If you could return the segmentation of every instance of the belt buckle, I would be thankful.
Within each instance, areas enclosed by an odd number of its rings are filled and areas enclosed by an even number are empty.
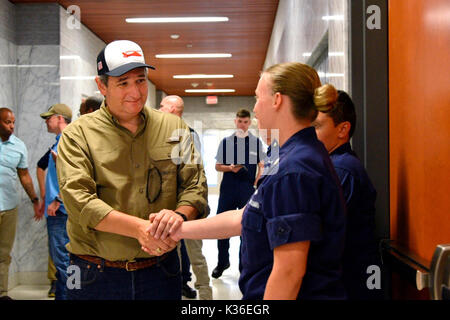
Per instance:
[[[137,262],[134,260],[130,260],[132,261],[127,261],[125,267],[126,271],[135,271],[138,269],[136,268],[131,268],[129,265],[129,263]]]

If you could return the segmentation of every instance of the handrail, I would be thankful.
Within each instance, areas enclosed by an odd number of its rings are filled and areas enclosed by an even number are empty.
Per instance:
[[[425,288],[430,287],[430,267],[429,269],[430,262],[426,261],[414,254],[410,251],[392,240],[387,239],[381,241],[381,245],[384,252],[388,254],[391,259],[392,265],[396,268],[402,270],[407,279],[416,286],[417,290],[422,290]]]
[[[403,275],[414,284],[419,291],[425,288],[429,288],[431,299],[436,300],[448,299],[450,292],[450,244],[440,244],[436,247],[431,263],[417,256],[394,241],[389,240],[382,240],[380,244],[383,251],[383,257],[389,259],[393,268],[401,270]]]

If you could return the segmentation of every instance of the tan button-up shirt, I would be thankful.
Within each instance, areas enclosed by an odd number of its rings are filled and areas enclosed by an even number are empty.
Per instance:
[[[85,115],[64,129],[58,147],[57,171],[61,194],[68,213],[67,231],[70,241],[67,246],[68,251],[75,254],[84,254],[98,256],[111,261],[148,257],[136,239],[116,234],[98,231],[93,228],[113,209],[148,220],[148,214],[165,209],[175,209],[180,206],[186,205],[195,207],[203,217],[207,212],[207,184],[201,160],[193,151],[194,149],[188,128],[182,119],[176,116],[145,107],[141,113],[143,121],[135,134],[122,127],[103,104],[99,111]]]

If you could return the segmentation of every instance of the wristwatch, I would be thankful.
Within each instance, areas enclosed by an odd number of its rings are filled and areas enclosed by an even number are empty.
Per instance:
[[[186,215],[183,214],[183,213],[176,211],[174,212],[179,215],[184,219],[182,220],[187,221],[188,220],[186,216]]]
[[[39,202],[39,198],[37,197],[33,197],[35,198],[31,199],[31,201],[34,205],[38,200]]]

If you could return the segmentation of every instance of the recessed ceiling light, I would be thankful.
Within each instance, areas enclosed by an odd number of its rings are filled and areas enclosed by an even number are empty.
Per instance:
[[[303,55],[303,57],[309,57],[313,54],[310,52],[305,52],[301,55]]]
[[[192,74],[188,75],[174,75],[173,78],[176,79],[205,79],[224,78],[233,78],[234,76],[235,75],[225,74]]]
[[[226,53],[206,53],[202,54],[158,54],[154,56],[157,58],[227,58],[232,57],[232,54]]]
[[[147,17],[149,18],[126,18],[126,22],[129,23],[187,23],[192,22],[190,23],[201,22],[225,22],[229,21],[229,17],[167,17],[153,18]]]
[[[235,92],[235,89],[186,89],[185,92],[188,93],[211,93],[215,92],[220,93],[228,93]]]
[[[178,39],[179,39],[180,35],[178,34],[174,34],[170,35],[170,38],[175,40]]]

